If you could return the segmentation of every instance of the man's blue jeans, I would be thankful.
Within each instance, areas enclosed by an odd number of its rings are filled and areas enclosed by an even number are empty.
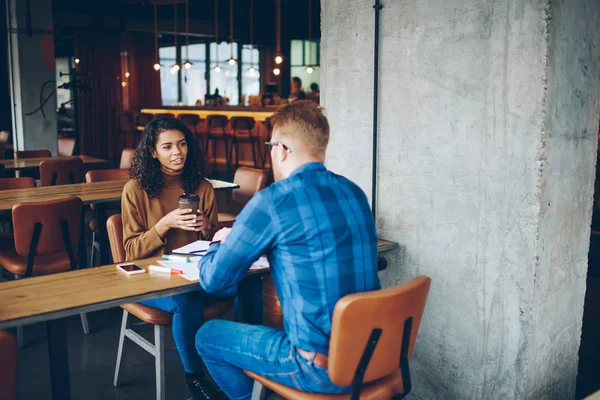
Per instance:
[[[173,313],[172,326],[173,337],[183,365],[185,372],[190,373],[197,373],[201,372],[201,366],[202,362],[195,348],[194,342],[195,334],[202,325],[203,321],[204,307],[204,300],[200,291],[164,297],[140,302],[140,304]]]
[[[258,326],[222,320],[214,320],[208,322],[201,327],[196,336],[196,347],[214,380],[231,400],[250,400],[254,381],[243,373],[244,369],[303,392],[336,394],[349,392],[349,388],[338,387],[330,381],[327,370],[316,365],[298,354],[295,347],[291,344],[283,330],[262,326]]]

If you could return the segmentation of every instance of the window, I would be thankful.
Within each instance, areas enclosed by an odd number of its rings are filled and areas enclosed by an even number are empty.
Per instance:
[[[175,105],[178,101],[178,74],[171,69],[172,65],[174,65],[176,61],[176,50],[174,46],[164,47],[159,48],[159,55],[161,67],[160,72],[162,105]]]
[[[247,46],[242,49],[242,93],[245,98],[244,104],[248,104],[249,96],[257,96],[260,91],[259,53],[259,50],[253,47]]]
[[[237,43],[230,44],[226,42],[221,42],[218,46],[218,52],[216,43],[212,42],[210,46],[211,72],[211,90],[213,95],[217,89],[220,95],[229,99],[229,105],[235,105],[239,104],[238,87],[238,64],[231,65],[226,61],[232,57],[237,58]],[[220,72],[215,71],[214,68],[218,64],[220,67]]]
[[[56,78],[57,92],[56,91],[58,109],[63,107],[72,108],[71,99],[71,90],[60,87],[70,82],[70,76],[66,75],[70,73],[70,70],[72,66],[72,59],[68,57],[63,57],[59,58],[56,58],[55,63]]]
[[[182,68],[181,80],[182,92],[182,101],[184,105],[193,106],[200,100],[200,104],[204,104],[204,97],[207,92],[207,84],[205,76],[206,72],[206,43],[189,45],[189,50],[186,45],[181,48],[181,54],[183,62],[189,57],[192,66],[188,69]]]
[[[308,95],[311,83],[320,84],[320,45],[318,41],[298,40],[291,40],[291,47],[290,63],[291,67],[291,76],[293,77],[297,76],[302,80],[303,88]],[[309,65],[313,67],[313,71],[310,75],[305,68]]]

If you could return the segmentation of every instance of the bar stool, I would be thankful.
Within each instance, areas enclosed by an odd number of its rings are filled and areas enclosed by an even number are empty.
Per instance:
[[[157,113],[159,114],[154,114],[153,119],[165,118],[169,118],[173,119],[175,118],[174,114],[170,113]]]
[[[118,154],[118,150],[123,138],[123,148],[131,147],[135,147],[135,133],[132,116],[130,112],[124,112],[117,114],[117,124],[118,128],[117,133],[116,148],[115,154]],[[131,146],[128,145],[128,138],[131,137]]]
[[[235,169],[239,168],[239,149],[240,143],[247,143],[251,145],[253,160],[253,167],[258,169],[258,159],[256,153],[256,147],[258,144],[258,139],[257,135],[253,135],[253,131],[255,124],[254,118],[248,117],[233,117],[230,119],[231,137],[231,144],[229,158],[231,163],[233,159],[232,154],[235,147]]]
[[[165,400],[165,361],[164,328],[172,324],[172,314],[161,310],[135,303],[120,306],[124,309],[113,383],[118,388],[120,381],[120,371],[125,349],[125,338],[128,338],[155,357],[156,393],[157,400]],[[122,218],[119,213],[108,218],[107,227],[113,259],[115,263],[125,262],[126,254],[123,243],[123,233]],[[145,322],[154,325],[154,344],[149,342],[129,327],[129,313]],[[233,301],[226,302],[215,302],[206,304],[204,310],[204,322],[217,318],[233,308]]]
[[[135,153],[136,149],[127,148],[122,150],[121,155],[119,167],[121,169],[130,169]]]
[[[17,345],[14,336],[5,331],[0,331],[0,388],[2,388],[1,400],[16,400],[17,375]]]
[[[339,300],[334,308],[329,353],[326,366],[331,381],[339,386],[351,386],[351,394],[334,395],[305,393],[272,381],[249,371],[244,372],[255,380],[252,400],[263,400],[267,387],[288,400],[335,400],[360,399],[367,400],[404,398],[411,390],[411,384],[408,358],[413,350],[431,284],[431,278],[420,276],[404,284],[386,289],[348,295]]]
[[[140,134],[151,120],[153,119],[153,115],[152,114],[142,113],[137,113],[135,117],[135,124],[134,128],[136,133],[133,147],[136,147],[139,142],[140,136]]]
[[[230,135],[228,135],[227,129],[228,117],[221,115],[208,115],[206,121],[207,152],[208,154],[208,147],[212,141],[213,171],[216,171],[218,161],[217,152],[217,142],[223,142],[225,150],[225,168],[228,172],[230,162],[229,157],[229,141]]]
[[[0,264],[17,279],[58,273],[77,269],[77,255],[74,250],[78,247],[81,235],[82,201],[73,195],[62,199],[37,202],[19,203],[12,208],[12,217],[14,229],[14,247],[4,249],[0,254]],[[17,330],[19,348],[23,348],[23,327],[19,326]],[[81,314],[84,331],[87,335],[89,331],[85,314]]]
[[[245,167],[241,167],[236,170],[234,178],[234,182],[241,187],[232,190],[232,194],[231,201],[228,205],[227,213],[218,212],[218,223],[219,229],[225,227],[231,227],[235,221],[238,214],[256,193],[263,189],[267,186],[267,182],[268,174],[266,170]]]
[[[262,168],[269,169],[271,165],[270,160],[270,154],[269,149],[259,144],[258,148],[260,152],[261,156]],[[267,137],[266,141],[270,140],[273,128],[270,118],[267,117],[263,122],[263,126],[267,129]],[[261,147],[264,150],[260,151]]]
[[[47,160],[40,163],[40,182],[41,186],[51,186],[69,184],[82,183],[83,179],[83,161],[79,158],[72,158],[74,159],[62,160]]]
[[[199,132],[198,127],[201,121],[200,117],[198,115],[194,114],[187,114],[183,113],[178,115],[177,119],[178,119],[186,125],[193,133],[198,134]]]

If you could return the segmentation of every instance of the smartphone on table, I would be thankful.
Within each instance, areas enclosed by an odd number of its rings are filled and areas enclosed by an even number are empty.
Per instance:
[[[145,269],[141,267],[134,263],[124,263],[120,264],[117,264],[117,269],[127,275],[133,275],[145,273],[146,271]]]

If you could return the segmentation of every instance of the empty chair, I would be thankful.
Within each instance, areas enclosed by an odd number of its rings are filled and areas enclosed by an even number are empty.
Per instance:
[[[16,400],[17,368],[17,344],[13,335],[5,331],[0,331],[0,389],[0,400]]]
[[[59,138],[58,141],[58,155],[61,156],[73,156],[76,142],[77,141],[73,138]]]
[[[120,382],[120,372],[124,353],[125,339],[128,338],[155,357],[156,395],[157,400],[165,400],[165,361],[164,330],[165,326],[170,326],[172,322],[172,314],[161,310],[134,303],[121,305],[124,311],[123,315],[113,384],[117,387]],[[108,218],[107,227],[112,254],[115,263],[124,262],[127,257],[123,243],[123,228],[121,215],[117,214]],[[129,314],[133,315],[144,322],[154,325],[154,344],[150,343],[135,331],[129,327]],[[234,307],[232,302],[206,302],[204,309],[204,321],[215,319]]]
[[[50,150],[26,150],[24,151],[15,151],[14,154],[14,158],[17,160],[21,159],[40,158],[52,157]]]
[[[255,122],[253,118],[249,117],[232,117],[230,121],[231,137],[231,142],[229,160],[236,170],[239,166],[239,154],[240,144],[245,143],[250,145],[252,153],[252,166],[258,169],[260,156],[257,158],[258,135],[254,134],[254,130]],[[235,165],[233,162],[233,158],[232,154],[235,149]]]
[[[236,171],[233,181],[241,187],[232,190],[232,198],[228,205],[228,212],[224,213],[218,213],[218,219],[219,227],[231,227],[235,221],[237,215],[245,205],[249,202],[253,195],[267,186],[267,182],[268,174],[266,170],[245,167],[239,167]]]
[[[5,158],[6,148],[6,143],[1,141],[0,142],[0,159],[4,160],[6,157]]]
[[[134,119],[135,124],[134,128],[136,133],[134,143],[132,147],[136,147],[139,141],[140,137],[139,133],[141,133],[149,122],[153,119],[153,115],[152,114],[142,113],[138,113],[135,117],[135,121]]]
[[[81,159],[77,158],[65,160],[47,160],[40,163],[40,180],[41,186],[49,186],[69,184],[82,183],[83,169],[83,163]]]
[[[95,182],[110,181],[129,180],[129,171],[126,169],[108,169],[106,170],[91,170],[86,173],[85,180],[88,183]],[[90,221],[89,226],[92,232],[92,245],[90,259],[90,266],[93,266],[96,253],[96,250],[100,251],[99,244],[96,240],[96,238],[98,231],[98,220],[95,218]],[[106,204],[107,209],[107,213],[111,213],[114,214],[119,212],[120,208],[120,200]],[[90,204],[90,208],[94,211],[96,210],[96,206],[94,204]]]
[[[117,115],[117,133],[118,137],[116,142],[117,148],[117,152],[121,142],[124,142],[122,146],[124,147],[135,146],[135,131],[133,123],[133,119],[131,113],[127,112],[123,112],[118,114]],[[131,145],[129,145],[129,139],[131,139]]]
[[[131,148],[125,148],[127,149],[123,149],[121,153],[120,164],[119,168],[122,169],[130,169],[135,153],[136,150]]]
[[[183,113],[185,114],[179,114],[177,118],[185,124],[186,124],[191,131],[196,134],[200,133],[198,128],[200,124],[201,120],[199,116],[195,114],[187,114]]]
[[[318,400],[381,399],[404,398],[411,390],[409,361],[416,339],[432,279],[424,276],[420,276],[404,284],[381,290],[348,295],[340,299],[335,306],[332,322],[330,348],[326,367],[331,381],[338,386],[351,386],[351,393],[342,395],[310,394],[274,382],[259,375],[246,371],[247,375],[256,380],[252,400],[264,399],[266,387],[289,400]]]
[[[33,188],[37,187],[36,182],[33,178],[27,177],[22,177],[18,178],[0,178],[0,190],[5,190],[22,189]],[[0,222],[5,223],[10,223],[12,220],[11,211],[0,211]],[[11,243],[13,240],[12,235],[2,235],[1,240],[4,242],[8,239]],[[4,246],[4,243],[3,243],[0,246]]]
[[[229,136],[227,131],[228,117],[221,115],[208,115],[206,121],[206,139],[207,141],[204,152],[208,154],[210,144],[212,143],[212,150],[213,170],[216,170],[219,163],[225,166],[225,170],[228,170],[230,164],[229,159]],[[219,159],[217,149],[218,151],[217,143],[220,142],[224,144],[224,158]]]
[[[12,210],[12,217],[14,229],[14,247],[0,251],[0,265],[17,278],[25,278],[33,276],[47,275],[77,269],[77,255],[75,251],[80,243],[81,231],[82,201],[75,197],[69,196],[62,199],[37,202],[28,202],[15,205]],[[18,337],[19,347],[22,348],[22,326],[18,330]],[[84,331],[88,331],[86,321],[84,321]]]

